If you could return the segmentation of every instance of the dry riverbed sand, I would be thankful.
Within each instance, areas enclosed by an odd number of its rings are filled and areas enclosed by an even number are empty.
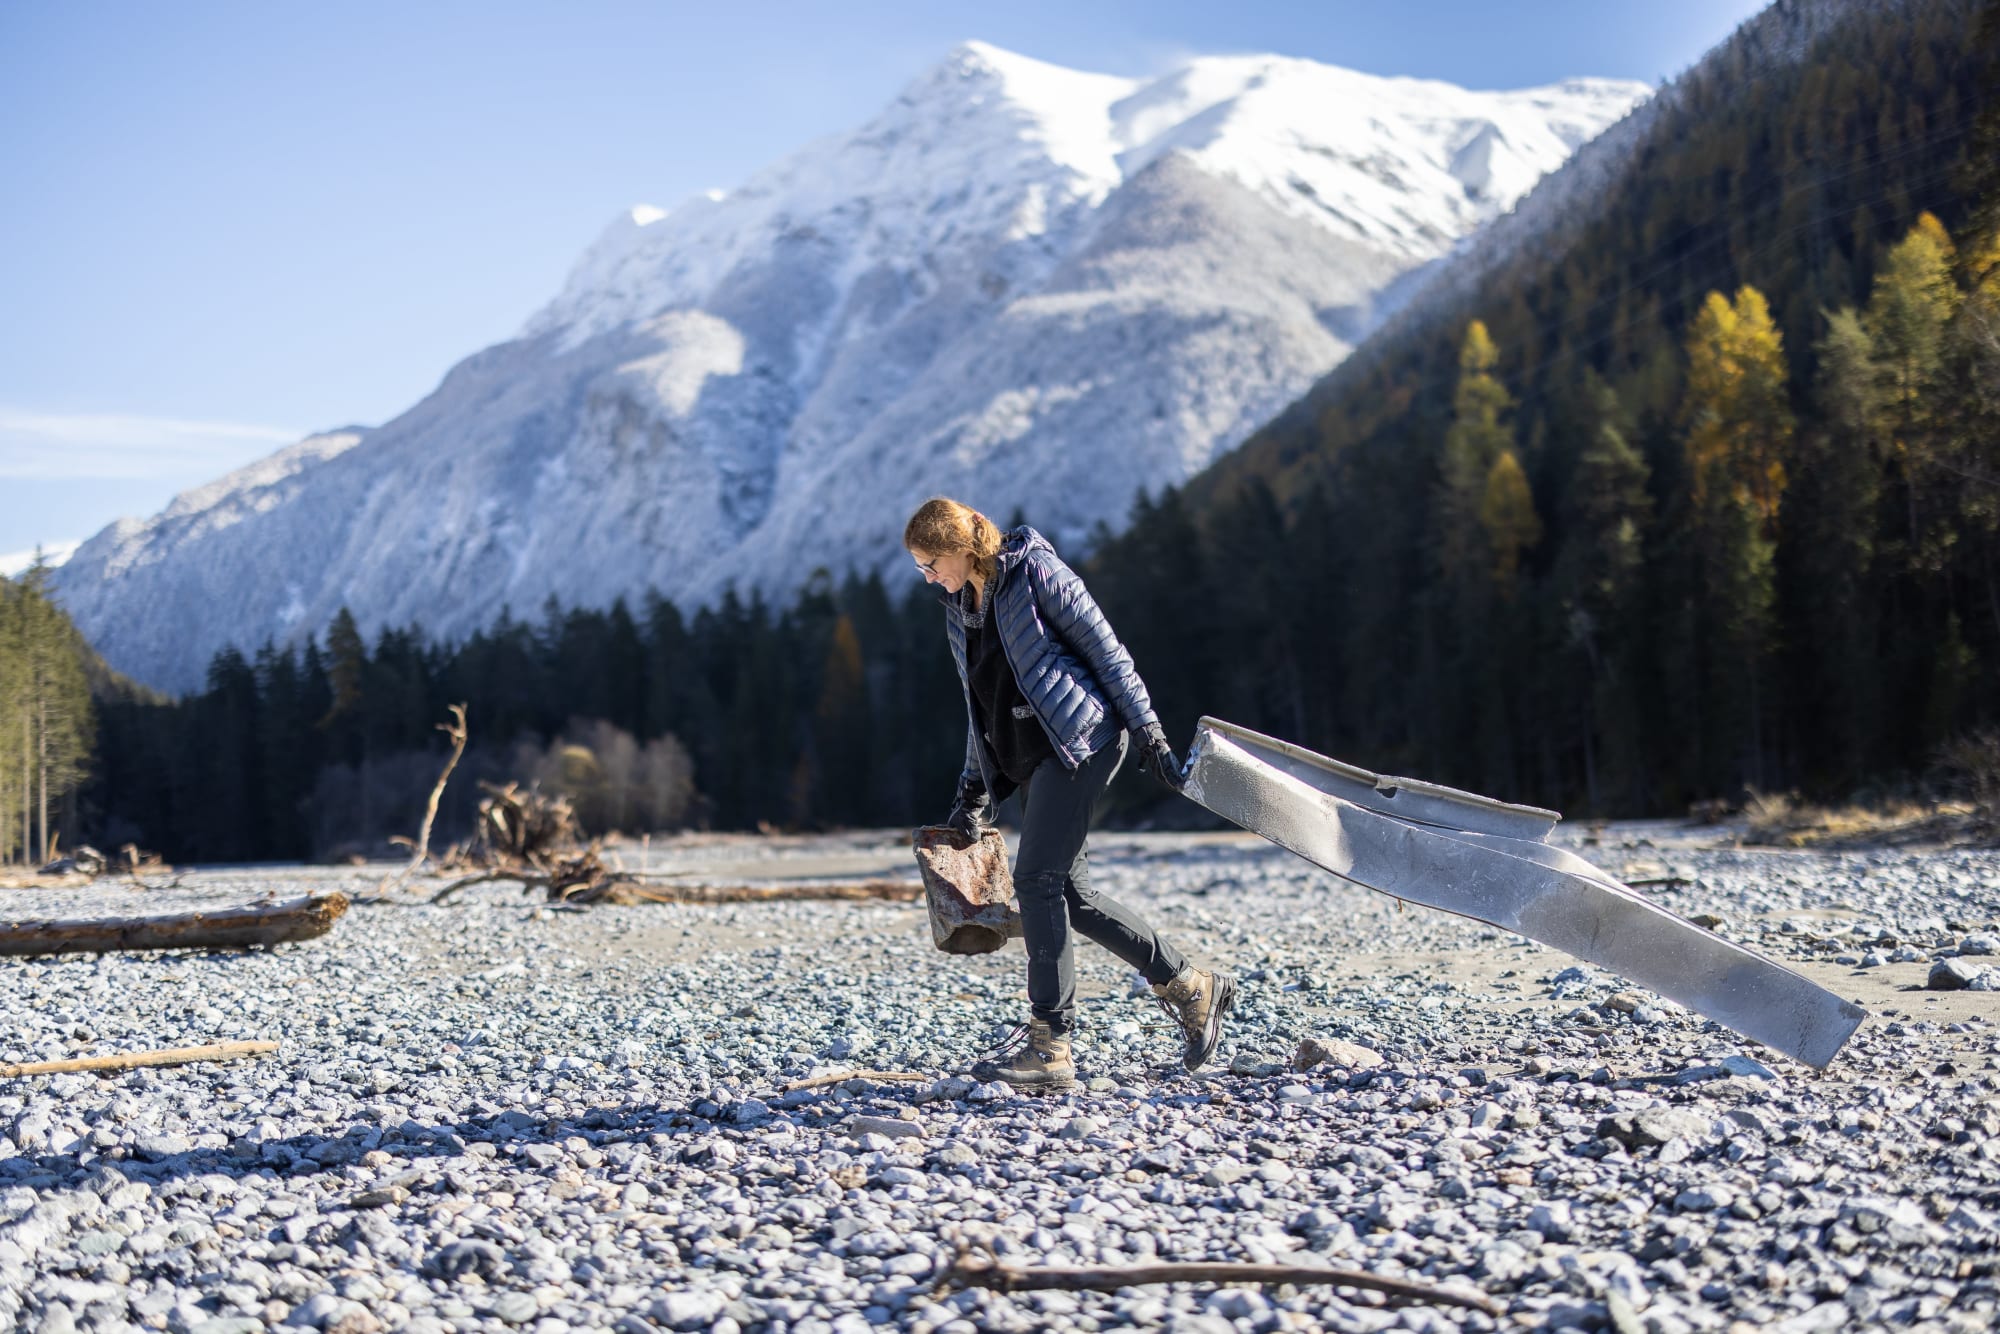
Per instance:
[[[503,887],[478,887],[450,906],[358,906],[322,940],[261,951],[1,960],[0,1062],[254,1038],[281,1039],[279,1055],[253,1062],[0,1082],[0,1325],[43,1330],[553,1330],[1173,1329],[1988,1330],[2000,1291],[2000,992],[1925,988],[1940,958],[1979,980],[2000,935],[2000,853],[1985,851],[1798,853],[1731,849],[1722,831],[1657,824],[1558,834],[1660,899],[1864,1004],[1872,1018],[1822,1074],[1520,937],[1357,890],[1248,835],[1099,835],[1093,873],[1202,960],[1236,971],[1243,998],[1214,1068],[1181,1073],[1175,1035],[1128,970],[1093,946],[1080,951],[1082,1089],[1034,1100],[954,1075],[1024,1013],[1020,949],[969,959],[935,953],[921,910],[903,905],[812,902],[552,910]],[[1144,1287],[1112,1293],[933,1291],[934,1279],[967,1247],[1022,1265],[1212,1259],[1314,1261],[1483,1291],[1507,1309],[1502,1318],[1308,1287]],[[914,875],[894,834],[818,839],[674,839],[623,854],[650,874],[708,883]],[[372,888],[381,871],[283,868],[202,873],[189,883],[246,893]],[[1378,1055],[1293,1072],[1287,1060],[1303,1038],[1350,1042]],[[921,1083],[851,1081],[786,1093],[793,1080],[855,1068],[923,1072]]]

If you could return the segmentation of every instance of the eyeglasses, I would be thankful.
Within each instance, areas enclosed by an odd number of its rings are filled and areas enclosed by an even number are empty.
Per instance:
[[[935,557],[929,562],[917,562],[917,568],[924,573],[934,577],[939,576],[936,567],[937,561],[942,559],[942,556]]]

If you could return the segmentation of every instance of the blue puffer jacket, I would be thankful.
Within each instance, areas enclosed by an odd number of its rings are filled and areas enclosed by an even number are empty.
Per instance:
[[[1137,730],[1158,723],[1147,691],[1131,660],[1082,582],[1038,532],[1026,525],[1005,534],[986,601],[1017,681],[1063,764],[1073,771],[1126,730]],[[965,694],[968,716],[967,754],[962,778],[979,777],[997,798],[1011,789],[975,723],[967,675],[965,625],[957,597],[945,599],[948,640]]]

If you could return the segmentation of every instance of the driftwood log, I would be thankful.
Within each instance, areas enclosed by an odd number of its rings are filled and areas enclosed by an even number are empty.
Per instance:
[[[239,948],[313,939],[325,934],[350,906],[346,894],[334,891],[287,898],[234,904],[209,898],[197,905],[176,909],[154,897],[131,898],[129,892],[97,913],[72,902],[69,911],[32,916],[32,901],[11,900],[7,906],[18,913],[0,921],[0,956],[179,948]]]
[[[1122,1288],[1164,1283],[1187,1282],[1197,1283],[1320,1284],[1379,1292],[1393,1302],[1445,1305],[1476,1310],[1498,1317],[1506,1308],[1482,1294],[1356,1271],[1305,1264],[1226,1262],[1164,1262],[1129,1266],[1023,1267],[972,1254],[962,1254],[940,1278],[940,1286],[983,1287],[1004,1292],[1048,1289],[1114,1292]]]
[[[1003,948],[1008,939],[1020,935],[1020,916],[1016,907],[1004,840],[998,829],[985,829],[980,837],[970,841],[948,826],[924,826],[913,831],[912,841],[923,884],[934,944],[944,952],[958,954],[989,953]]]
[[[0,1077],[23,1077],[47,1074],[114,1070],[232,1060],[276,1052],[281,1044],[275,1041],[236,1041],[209,1045],[20,1064],[0,1064]]]

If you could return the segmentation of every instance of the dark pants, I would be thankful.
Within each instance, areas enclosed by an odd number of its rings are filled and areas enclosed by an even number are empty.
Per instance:
[[[1013,875],[1028,960],[1028,989],[1032,1014],[1060,1033],[1069,1030],[1075,1019],[1075,989],[1071,927],[1103,946],[1156,984],[1168,983],[1186,965],[1182,955],[1133,910],[1090,888],[1085,844],[1093,805],[1115,775],[1127,751],[1127,738],[1121,732],[1115,746],[1108,746],[1072,772],[1055,756],[1044,761],[1021,787],[1022,830]]]

